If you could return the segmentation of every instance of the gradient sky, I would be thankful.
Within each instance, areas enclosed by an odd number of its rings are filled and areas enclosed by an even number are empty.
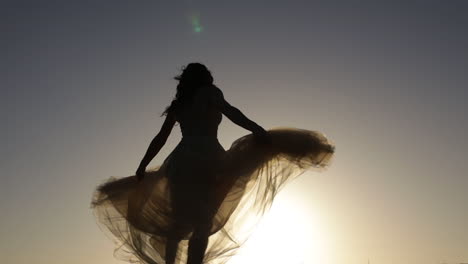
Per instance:
[[[307,173],[285,188],[266,217],[259,243],[250,245],[242,263],[287,263],[284,256],[290,256],[293,264],[360,264],[364,263],[403,264],[451,263],[468,262],[468,142],[467,100],[468,80],[468,1],[322,1],[43,1],[2,1],[0,8],[1,33],[0,52],[1,119],[0,254],[2,263],[23,264],[45,264],[122,263],[112,256],[113,244],[97,227],[89,206],[94,188],[110,176],[125,176],[133,174],[149,143],[162,124],[161,114],[174,95],[176,82],[172,78],[186,64],[193,61],[205,63],[211,70],[226,99],[264,127],[289,126],[322,131],[337,145],[337,152],[332,166],[325,173]],[[227,150],[233,140],[248,133],[225,119],[219,130],[220,141]],[[177,127],[166,145],[151,165],[158,165],[179,141],[180,133]]]

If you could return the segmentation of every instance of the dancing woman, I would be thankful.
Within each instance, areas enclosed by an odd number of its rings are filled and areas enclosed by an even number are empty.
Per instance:
[[[325,168],[334,152],[334,146],[319,132],[292,128],[266,130],[248,118],[240,111],[225,100],[222,91],[213,84],[213,78],[209,70],[201,63],[190,63],[175,79],[179,81],[175,98],[164,112],[165,120],[159,132],[152,141],[134,176],[110,179],[97,188],[92,204],[99,222],[117,238],[120,244],[119,257],[129,261],[147,264],[180,264],[225,263],[236,251],[245,240],[236,227],[249,215],[261,216],[271,204],[276,194],[285,183],[310,168]],[[236,140],[227,152],[218,141],[216,134],[223,115],[252,133]],[[182,139],[160,167],[147,171],[146,167],[162,148],[176,123],[180,124]]]

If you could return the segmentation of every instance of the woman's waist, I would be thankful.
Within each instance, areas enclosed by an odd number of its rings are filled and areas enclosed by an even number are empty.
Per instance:
[[[195,152],[223,152],[225,151],[223,147],[221,145],[216,137],[205,135],[184,135],[181,140],[178,147],[183,149],[188,150]]]
[[[208,138],[204,140],[199,138],[188,137],[184,137],[172,152],[166,159],[164,163],[168,162],[173,164],[180,168],[181,164],[184,167],[191,167],[206,166],[210,164],[217,163],[225,159],[226,152],[216,138]]]
[[[181,142],[197,143],[198,142],[206,142],[219,143],[217,136],[217,133],[183,133]]]

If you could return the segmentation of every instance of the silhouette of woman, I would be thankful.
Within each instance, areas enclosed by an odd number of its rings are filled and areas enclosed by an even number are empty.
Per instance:
[[[250,234],[240,227],[247,223],[252,223],[268,209],[280,188],[287,182],[308,169],[315,168],[321,169],[327,167],[335,148],[320,132],[291,128],[280,128],[266,131],[225,100],[220,89],[215,86],[210,71],[201,63],[189,63],[180,75],[174,78],[179,81],[175,98],[163,114],[166,118],[160,131],[152,141],[137,170],[135,175],[121,178],[111,178],[97,188],[91,203],[99,224],[116,238],[120,246],[116,249],[117,257],[132,262],[151,264],[177,264],[226,263]],[[217,130],[223,114],[238,125],[253,133],[237,139],[227,152],[217,140]],[[159,167],[146,171],[146,167],[164,145],[175,123],[180,124],[183,139]]]

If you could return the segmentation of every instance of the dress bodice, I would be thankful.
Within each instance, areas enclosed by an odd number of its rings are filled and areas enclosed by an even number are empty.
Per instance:
[[[180,124],[180,128],[182,133],[182,139],[172,153],[166,159],[163,165],[167,171],[176,171],[180,169],[180,163],[200,164],[207,163],[219,163],[224,156],[225,151],[217,139],[217,135],[218,127],[222,119],[222,113],[217,109],[212,98],[214,87],[207,86],[198,88],[190,101],[183,105],[178,105],[172,110],[175,114],[176,121]],[[171,173],[175,175],[178,173]]]
[[[191,101],[176,111],[176,119],[180,125],[182,135],[184,139],[193,138],[207,138],[216,139],[218,127],[222,119],[222,113],[216,108],[211,99],[214,87],[204,86],[199,88],[198,88]]]

